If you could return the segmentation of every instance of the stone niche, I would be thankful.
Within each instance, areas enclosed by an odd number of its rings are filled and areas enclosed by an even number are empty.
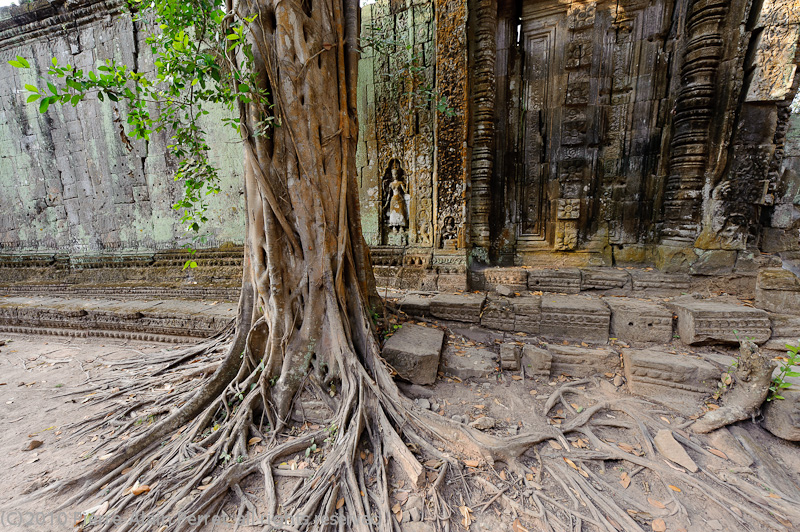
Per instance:
[[[397,2],[379,1],[362,8],[362,33],[363,51],[359,64],[359,136],[357,163],[364,236],[371,247],[378,285],[448,291],[467,289],[466,191],[468,178],[466,149],[467,129],[467,14],[465,1]],[[441,101],[448,108],[445,113],[436,109]],[[408,46],[386,45],[401,41]]]

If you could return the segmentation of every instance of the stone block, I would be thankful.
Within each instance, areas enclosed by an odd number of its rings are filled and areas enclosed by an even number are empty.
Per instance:
[[[467,276],[466,272],[460,273],[447,273],[439,272],[437,279],[437,287],[439,291],[446,292],[453,292],[467,289]]]
[[[800,314],[769,314],[772,328],[772,336],[769,341],[762,346],[763,348],[778,351],[783,355],[787,349],[786,344],[797,345],[800,341]]]
[[[800,314],[800,278],[790,271],[782,269],[767,269],[759,271],[756,284],[756,306],[771,312]]]
[[[485,282],[485,290],[494,290],[499,286],[505,286],[516,292],[524,291],[528,289],[528,270],[523,268],[490,268],[483,271]]]
[[[541,336],[571,339],[588,342],[607,343],[610,323],[610,311],[602,300],[576,296],[547,295],[542,297],[541,304],[541,315],[540,332]]]
[[[628,293],[632,288],[632,283],[630,275],[627,271],[610,268],[588,268],[582,269],[581,276],[581,291],[601,291],[606,294],[617,295],[623,295]]]
[[[414,316],[425,316],[429,314],[430,310],[430,305],[432,297],[428,297],[417,294],[409,294],[402,297],[398,303],[398,308],[409,315]]]
[[[540,330],[541,314],[541,296],[523,296],[525,297],[515,298],[512,302],[514,313],[514,331],[532,334],[539,334]]]
[[[530,345],[524,345],[522,352],[522,362],[525,366],[525,371],[534,375],[541,375],[549,377],[552,363],[553,356],[548,350]]]
[[[442,355],[441,366],[440,370],[445,374],[456,377],[462,380],[473,378],[485,378],[494,372],[496,366],[493,358],[493,354],[490,350],[476,348],[456,349],[451,345],[446,346]]]
[[[478,323],[480,320],[480,315],[486,295],[482,294],[438,294],[432,298],[430,305],[430,311],[433,316],[438,318],[455,321]]]
[[[515,343],[508,342],[501,344],[500,353],[501,370],[514,371],[518,371],[520,368],[520,363],[522,346]]]
[[[496,296],[490,296],[487,301],[486,305],[481,316],[481,325],[488,328],[493,329],[507,331],[514,331],[515,323],[515,314],[514,307],[509,299]]]
[[[711,276],[716,275],[724,275],[732,273],[737,260],[737,251],[731,250],[708,250],[700,252],[697,260],[690,266],[690,273],[697,275]]]
[[[774,400],[767,403],[763,410],[764,417],[763,426],[774,435],[785,440],[796,441],[800,441],[800,378],[787,378],[786,381],[791,383],[792,387],[781,392],[784,400]],[[795,367],[793,371],[800,371],[800,368]]]
[[[426,385],[435,383],[444,336],[444,332],[439,329],[410,324],[405,324],[386,341],[382,353],[383,358],[397,371],[399,376],[415,384]]]
[[[713,364],[704,360],[684,355],[680,355],[658,350],[644,350],[626,349],[622,351],[623,363],[628,390],[633,394],[643,396],[666,405],[674,405],[679,411],[691,413],[700,408],[703,399],[714,392],[721,375],[721,370]]]
[[[630,270],[633,291],[645,295],[676,295],[690,290],[691,283],[689,275],[677,274],[667,274],[655,271],[639,270]]]
[[[692,345],[712,343],[738,343],[738,338],[753,338],[755,343],[761,344],[769,340],[772,333],[768,314],[762,310],[735,304],[708,300],[700,300],[689,298],[681,298],[670,304],[678,317],[677,331],[682,342],[688,345]]]
[[[619,354],[609,349],[596,349],[573,346],[555,345],[548,345],[547,349],[552,355],[551,376],[567,375],[575,377],[586,377],[601,373],[614,372],[620,367]]]
[[[528,271],[528,286],[529,290],[547,292],[575,294],[579,293],[581,288],[581,271],[577,268],[563,268],[561,269],[541,269]]]
[[[627,298],[606,298],[605,302],[611,308],[611,336],[626,342],[646,342],[669,343],[673,337],[672,318],[672,311],[657,303]]]

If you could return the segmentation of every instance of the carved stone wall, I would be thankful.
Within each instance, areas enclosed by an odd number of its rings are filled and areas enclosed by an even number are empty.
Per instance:
[[[473,101],[472,216],[474,245],[486,241],[482,235],[488,222],[491,261],[495,263],[582,265],[653,263],[666,270],[702,273],[730,270],[762,251],[797,249],[796,212],[790,195],[796,188],[796,159],[784,160],[793,149],[790,104],[797,91],[800,29],[797,1],[785,0],[606,0],[536,1],[473,0],[475,45],[471,57],[475,97],[494,83],[494,144],[485,151],[483,101]],[[485,173],[491,172],[490,185],[485,185]]]
[[[147,35],[123,8],[123,2],[115,0],[82,0],[66,3],[58,0],[54,2],[40,1],[2,10],[0,17],[0,210],[0,253],[20,252],[114,254],[179,247],[192,239],[180,224],[179,215],[171,207],[184,192],[172,179],[175,161],[167,154],[168,134],[154,134],[149,143],[120,137],[127,113],[123,104],[89,98],[77,105],[51,106],[47,113],[41,115],[34,104],[27,104],[24,84],[43,85],[36,73],[45,73],[53,57],[86,70],[112,58],[145,71],[152,70],[152,58],[144,39]],[[227,242],[241,243],[244,235],[243,200],[241,185],[241,152],[234,130],[220,126],[221,109],[207,117],[207,132],[214,141],[211,158],[221,170],[221,194],[210,199],[208,239],[203,246],[214,247]],[[15,69],[7,63],[17,55],[29,59],[33,69]]]
[[[463,0],[437,1],[381,0],[362,8],[362,55],[359,65],[359,149],[357,154],[364,234],[372,252],[378,283],[397,286],[466,288],[466,252],[468,240],[467,205],[469,165],[467,138],[469,109],[467,79],[467,6]]]

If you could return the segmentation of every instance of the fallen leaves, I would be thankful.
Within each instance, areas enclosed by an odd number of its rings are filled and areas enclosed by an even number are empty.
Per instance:
[[[31,451],[43,445],[43,442],[38,440],[32,440],[21,450],[24,451]]]
[[[475,468],[479,467],[481,461],[477,460],[465,460],[464,462],[467,467]]]
[[[648,497],[647,500],[650,505],[658,509],[666,509],[666,506],[658,500]]]
[[[512,532],[529,532],[529,530],[525,528],[521,525],[519,518],[515,519],[515,520],[512,525]]]
[[[652,528],[654,532],[665,532],[666,530],[666,524],[664,520],[662,519],[655,519],[651,524]]]
[[[130,493],[134,495],[134,496],[138,496],[147,493],[152,489],[149,485],[142,485],[137,487],[132,488]]]
[[[459,511],[460,511],[463,517],[462,524],[468,530],[473,521],[472,514],[472,509],[465,505],[459,507]]]
[[[676,492],[680,492],[683,491],[679,488],[673,485],[668,485],[668,487],[672,490]]]
[[[628,488],[631,482],[630,476],[627,472],[623,472],[620,477],[620,484],[623,486],[624,490]]]
[[[723,459],[728,459],[728,456],[723,452],[717,449],[713,448],[708,448],[708,451],[713,454]]]

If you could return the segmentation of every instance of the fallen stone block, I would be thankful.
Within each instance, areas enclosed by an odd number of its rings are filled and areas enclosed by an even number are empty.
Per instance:
[[[496,366],[493,358],[494,354],[490,350],[476,348],[456,349],[451,345],[446,346],[442,355],[441,366],[441,370],[444,374],[456,377],[462,380],[473,378],[485,378],[494,372]]]
[[[627,271],[608,268],[587,268],[581,270],[581,291],[601,291],[606,294],[620,295],[624,295],[630,292],[632,288],[632,283],[630,275]]]
[[[759,271],[756,284],[756,306],[771,312],[779,313],[800,314],[800,278],[790,271],[782,269],[765,269]]]
[[[485,288],[488,290],[496,290],[499,286],[504,286],[516,292],[524,291],[528,289],[528,270],[523,268],[490,268],[483,271],[485,280]]]
[[[528,286],[529,290],[536,291],[573,294],[579,293],[581,289],[581,271],[577,268],[564,268],[562,269],[550,269],[528,270]]]
[[[524,345],[522,352],[522,362],[525,366],[526,373],[549,377],[551,370],[553,356],[548,350],[530,345]]]
[[[514,343],[506,342],[501,345],[500,352],[501,369],[508,371],[518,371],[520,368],[520,360],[522,347],[519,345]]]
[[[399,376],[415,384],[426,385],[435,383],[444,336],[444,332],[436,328],[409,324],[405,324],[387,340],[383,347],[382,356],[397,372]]]
[[[550,370],[551,376],[569,375],[575,377],[588,377],[596,374],[614,372],[620,367],[619,354],[609,349],[598,349],[558,345],[548,345],[547,350],[551,353],[552,359]]]
[[[523,297],[515,298],[512,302],[514,314],[514,331],[532,334],[539,334],[540,330],[541,314],[541,296],[525,296]]]
[[[489,296],[485,307],[481,316],[481,325],[488,328],[506,331],[514,331],[515,321],[515,314],[514,307],[509,299],[496,296]]]
[[[698,466],[688,454],[681,444],[676,441],[671,431],[666,429],[658,430],[658,432],[654,439],[655,446],[659,453],[660,453],[669,460],[685,468],[689,471],[693,473],[698,471]]]
[[[660,403],[669,405],[681,411],[692,413],[700,407],[704,398],[710,395],[715,391],[722,372],[718,367],[709,362],[684,355],[673,354],[665,351],[626,349],[622,351],[624,369],[628,390],[633,394],[646,397]]]
[[[486,296],[483,294],[438,294],[432,298],[430,305],[430,311],[432,315],[438,318],[455,321],[478,323],[480,320],[480,315]]]
[[[429,314],[430,310],[430,305],[432,297],[428,297],[416,294],[407,294],[398,303],[398,308],[409,315],[414,316],[425,316]]]
[[[602,300],[576,296],[546,295],[541,298],[541,320],[539,334],[546,337],[564,338],[587,342],[604,343],[608,342],[611,312]]]
[[[762,426],[774,435],[780,438],[791,441],[800,441],[800,378],[788,378],[784,379],[793,386],[780,392],[784,400],[774,400],[767,402],[763,410],[764,419]],[[796,366],[793,371],[800,371]]]
[[[645,295],[674,295],[689,291],[691,284],[690,277],[686,275],[676,274],[667,274],[655,271],[639,270],[630,270],[633,291]]]
[[[738,338],[753,338],[754,343],[761,344],[769,340],[772,333],[768,314],[762,310],[734,304],[708,300],[700,300],[689,298],[680,298],[672,303],[672,307],[678,317],[677,331],[682,342],[688,345],[694,345],[708,343],[738,343]]]
[[[611,336],[626,342],[644,342],[669,343],[673,337],[672,316],[672,311],[657,303],[626,298],[608,298],[604,300],[611,310]]]
[[[729,459],[738,465],[744,467],[750,467],[753,463],[753,459],[735,437],[731,433],[727,427],[723,427],[708,434],[708,440],[711,445],[718,450],[722,451]]]
[[[772,336],[769,341],[762,346],[763,348],[778,351],[784,354],[787,350],[786,344],[796,346],[800,341],[800,315],[778,314],[769,314],[772,330]]]
[[[469,424],[473,428],[480,430],[487,430],[491,429],[495,427],[497,423],[495,418],[487,416],[479,418]]]

